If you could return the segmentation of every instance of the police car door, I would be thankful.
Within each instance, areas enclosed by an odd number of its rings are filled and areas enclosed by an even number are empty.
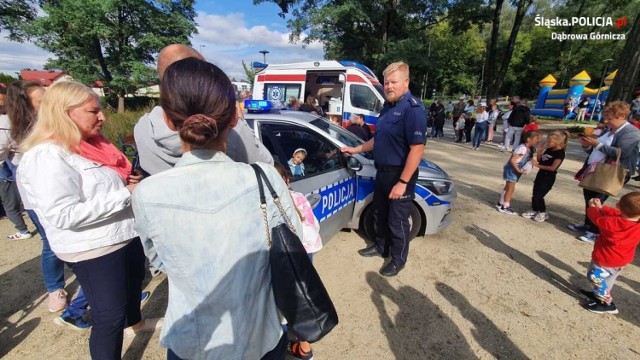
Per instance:
[[[289,163],[294,153],[303,149],[306,155],[303,161],[303,174],[294,177],[290,187],[295,191],[305,194],[314,208],[314,214],[320,222],[320,233],[325,243],[339,231],[346,226],[352,217],[355,204],[355,195],[356,186],[354,173],[348,169],[346,159],[342,156],[339,148],[330,138],[311,128],[301,124],[282,122],[258,121],[259,131],[262,142],[271,152],[276,160],[287,168],[291,168]]]

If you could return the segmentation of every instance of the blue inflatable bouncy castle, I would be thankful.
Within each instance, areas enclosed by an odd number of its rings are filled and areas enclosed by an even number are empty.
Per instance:
[[[532,112],[533,115],[552,117],[561,119],[565,118],[564,109],[567,99],[572,99],[572,109],[576,106],[583,97],[590,97],[590,104],[587,110],[587,118],[591,119],[591,114],[597,105],[596,113],[599,114],[593,118],[599,120],[600,116],[600,102],[606,101],[605,100],[609,92],[609,88],[617,72],[617,70],[605,77],[604,83],[607,85],[602,87],[598,96],[598,89],[593,89],[586,87],[592,79],[588,75],[585,70],[573,77],[570,81],[568,89],[552,89],[558,81],[550,74],[539,82],[540,92],[536,103],[536,107]],[[566,117],[568,119],[574,118],[576,114],[572,112]],[[601,101],[596,102],[596,96]]]

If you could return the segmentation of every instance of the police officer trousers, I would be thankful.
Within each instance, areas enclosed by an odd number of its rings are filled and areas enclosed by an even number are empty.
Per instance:
[[[385,257],[390,255],[393,261],[397,267],[401,267],[406,264],[409,247],[409,240],[410,232],[409,219],[418,173],[417,169],[408,182],[405,193],[400,199],[389,200],[389,195],[393,187],[398,183],[403,167],[379,166],[376,175],[374,195],[373,200],[376,235],[375,242],[376,249]]]

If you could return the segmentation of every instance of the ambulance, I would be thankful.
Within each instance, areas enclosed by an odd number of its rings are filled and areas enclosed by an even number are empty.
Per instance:
[[[365,121],[374,131],[378,116],[385,100],[385,96],[382,85],[374,73],[367,66],[351,61],[335,61],[334,60],[285,64],[271,64],[253,63],[254,68],[258,70],[255,75],[253,93],[253,99],[277,101],[287,104],[291,96],[303,103],[308,95],[314,96],[327,115],[339,115],[345,125],[352,113],[364,115]]]

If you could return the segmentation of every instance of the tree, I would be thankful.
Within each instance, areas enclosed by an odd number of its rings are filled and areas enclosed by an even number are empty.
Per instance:
[[[189,36],[196,32],[192,0],[166,0],[162,1],[142,0],[45,0],[42,8],[44,15],[26,23],[23,28],[27,37],[34,40],[36,45],[55,54],[57,58],[47,63],[46,68],[57,68],[66,71],[75,79],[90,84],[97,80],[103,81],[111,94],[118,95],[118,112],[124,112],[124,96],[133,90],[134,85],[146,84],[155,77],[152,70],[146,65],[154,63],[153,56],[163,47],[172,43],[180,43],[189,44]]]
[[[500,91],[511,62],[516,42],[517,37],[525,15],[529,9],[533,2],[533,0],[517,0],[517,2],[514,1],[517,8],[516,10],[516,14],[510,34],[502,56],[502,60],[496,70],[490,74],[493,77],[487,85],[487,98],[493,98],[497,97]]]
[[[22,35],[21,29],[21,25],[28,21],[33,20],[36,16],[35,4],[31,1],[25,0],[0,0],[0,30],[9,30],[9,39],[16,40]]]
[[[13,82],[18,80],[10,75],[4,73],[0,73],[0,83],[2,83],[6,85],[8,85]]]
[[[633,96],[634,87],[638,85],[640,74],[640,15],[637,15],[631,30],[627,35],[626,43],[618,61],[618,72],[612,84],[610,92],[607,101],[620,100],[630,102]]]
[[[253,88],[255,75],[255,69],[254,69],[252,64],[247,65],[244,61],[242,61],[242,65],[245,73],[246,75],[246,81],[250,83],[251,84],[251,88]]]

